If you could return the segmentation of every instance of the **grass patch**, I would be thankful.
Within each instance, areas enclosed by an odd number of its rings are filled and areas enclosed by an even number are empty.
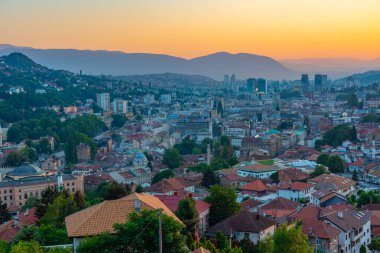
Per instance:
[[[266,165],[270,165],[270,166],[274,165],[274,160],[260,160],[255,162]]]

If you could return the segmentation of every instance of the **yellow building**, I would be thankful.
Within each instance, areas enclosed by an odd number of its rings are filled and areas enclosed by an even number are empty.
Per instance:
[[[14,207],[19,207],[23,206],[29,197],[40,197],[43,190],[49,186],[58,186],[58,180],[56,175],[51,175],[43,174],[41,170],[38,167],[27,164],[18,167],[8,173],[2,182],[0,182],[0,199],[3,203],[7,204],[8,208],[17,209]],[[63,185],[66,190],[71,193],[78,191],[83,194],[84,190],[83,181],[83,176],[63,175],[62,177],[63,181]]]

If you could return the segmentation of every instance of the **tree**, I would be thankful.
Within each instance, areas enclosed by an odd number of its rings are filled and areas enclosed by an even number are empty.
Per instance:
[[[344,163],[342,159],[338,156],[336,155],[334,156],[330,156],[328,160],[327,165],[329,169],[332,173],[343,173],[344,171]]]
[[[53,202],[52,204],[49,204],[45,214],[44,215],[40,220],[40,224],[48,225],[52,225],[58,228],[62,228],[65,226],[64,223],[65,217],[69,215],[74,213],[79,210],[75,202],[74,197],[73,195],[65,196],[64,192],[62,192]]]
[[[359,208],[365,205],[370,204],[380,204],[380,196],[377,192],[373,191],[367,191],[369,192],[361,191],[357,200],[357,205]]]
[[[83,133],[77,132],[70,132],[69,135],[70,136],[68,140],[65,144],[64,149],[65,149],[66,161],[72,163],[76,163],[77,161],[77,146],[82,143],[85,144],[89,145],[91,149],[91,159],[93,159],[96,153],[97,149],[97,145],[95,141],[87,135]]]
[[[70,242],[70,240],[67,235],[66,228],[57,228],[49,224],[50,225],[42,225],[39,227],[32,225],[23,227],[13,240],[11,243],[16,244],[21,241],[35,241],[42,245],[48,246],[49,245],[53,245],[66,244]]]
[[[101,234],[103,235],[86,238],[80,241],[80,243],[77,249],[77,253],[84,253],[103,252],[122,252],[120,248],[123,246],[118,245],[117,237],[115,235],[105,234]]]
[[[34,197],[29,197],[26,201],[25,203],[20,210],[20,212],[23,212],[34,207],[37,207],[39,205],[40,201],[38,198]]]
[[[86,208],[85,207],[85,200],[84,196],[79,192],[81,191],[76,191],[74,195],[74,200],[76,204],[76,206],[80,209]]]
[[[161,171],[156,174],[153,178],[152,180],[152,184],[154,184],[163,180],[164,179],[172,178],[175,177],[175,174],[173,170],[166,169],[166,170]]]
[[[44,253],[44,251],[40,244],[39,243],[34,241],[28,242],[20,241],[15,245],[11,247],[11,249],[10,253]]]
[[[178,150],[174,148],[170,149],[168,149],[164,154],[163,159],[163,163],[169,167],[169,169],[173,169],[177,168],[181,165],[182,159],[182,158]]]
[[[369,245],[368,246],[369,249],[373,251],[380,251],[380,240],[376,239],[373,239]]]
[[[113,134],[112,135],[112,140],[117,143],[121,143],[122,142],[122,138],[120,134],[115,133]]]
[[[262,240],[260,241],[259,246],[259,252],[262,253],[272,253],[274,249],[274,242],[272,237],[271,236],[267,236]]]
[[[143,193],[144,192],[144,188],[140,185],[138,185],[135,190],[136,193]]]
[[[78,253],[103,252],[113,252],[117,253],[125,252],[138,253],[136,252],[151,253],[157,253],[159,246],[159,239],[157,234],[158,228],[158,214],[157,210],[144,210],[140,212],[132,212],[129,216],[127,223],[121,224],[116,224],[114,226],[116,233],[111,235],[107,234],[94,237],[82,240],[78,248]],[[185,244],[185,236],[181,234],[181,232],[183,225],[172,217],[168,216],[163,213],[162,218],[163,247],[167,253],[180,253],[187,252]]]
[[[183,199],[179,202],[178,207],[178,208],[175,213],[178,218],[186,225],[186,229],[188,233],[194,235],[195,231],[195,227],[196,227],[198,222],[199,214],[196,208],[196,204],[194,200],[194,199],[188,197],[188,198]]]
[[[318,156],[316,163],[319,164],[327,166],[328,158],[329,160],[329,155],[327,154],[320,154],[322,155]]]
[[[352,180],[357,182],[358,180],[358,175],[356,170],[355,169],[352,176]]]
[[[125,115],[123,114],[113,114],[112,117],[112,121],[111,126],[116,128],[120,128],[120,127],[124,126],[124,125],[127,121],[127,119]]]
[[[285,252],[304,253],[311,253],[314,251],[308,243],[307,236],[302,234],[301,225],[297,223],[295,226],[288,228],[285,224],[281,224],[277,229],[272,237],[268,237],[261,241],[259,246],[260,252],[265,253],[281,253]]]
[[[33,162],[37,160],[37,154],[35,149],[30,147],[24,147],[17,151],[13,151],[8,154],[6,161],[6,166],[16,167],[21,165],[26,162]]]
[[[207,188],[208,188],[216,184],[219,184],[219,179],[215,174],[211,168],[208,168],[204,171],[202,181],[202,185]]]
[[[236,202],[237,196],[236,191],[232,188],[223,188],[217,185],[214,185],[208,190],[210,194],[204,200],[212,205],[210,211],[210,224],[212,225],[234,214],[240,210],[240,205]]]
[[[361,245],[360,249],[360,253],[366,253],[367,252],[366,247],[365,245]]]
[[[272,174],[271,173],[270,177],[273,181],[273,182],[277,184],[279,181],[278,176],[278,172],[276,172]]]
[[[255,245],[251,242],[249,238],[245,237],[239,242],[240,248],[241,248],[243,253],[247,253],[256,252],[258,251],[258,248],[255,249]]]
[[[347,104],[350,106],[354,107],[358,107],[359,105],[359,103],[357,95],[354,93],[350,93],[347,97]]]
[[[48,187],[44,189],[41,193],[41,198],[35,212],[37,217],[40,219],[43,217],[49,204],[51,204],[59,194],[57,187],[48,186]]]
[[[311,174],[310,172],[310,177],[313,178],[326,173],[327,172],[325,166],[321,165],[318,164],[315,168],[313,172]]]
[[[46,138],[42,138],[39,142],[37,148],[38,153],[41,154],[51,154],[53,152],[50,142],[49,144],[49,140]]]
[[[2,224],[7,221],[11,219],[11,215],[8,212],[8,210],[7,205],[0,200],[0,224]]]
[[[225,235],[222,232],[218,231],[217,230],[215,237],[217,243],[217,247],[219,250],[228,249],[230,247],[229,242]]]
[[[0,253],[8,253],[10,250],[10,243],[9,245],[6,241],[0,240]]]
[[[357,131],[355,126],[352,126],[350,133],[350,140],[352,141],[356,141],[357,139]]]
[[[112,200],[121,198],[127,195],[127,192],[125,186],[122,185],[114,182],[110,184],[110,186],[107,191],[105,195],[104,194],[104,199],[107,200]]]

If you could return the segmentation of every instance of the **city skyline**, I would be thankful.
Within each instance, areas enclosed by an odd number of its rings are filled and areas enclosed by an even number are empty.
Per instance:
[[[2,33],[0,44],[9,44],[39,48],[70,48],[81,49],[166,54],[187,58],[187,59],[221,51],[236,53],[242,52],[268,56],[277,59],[323,58],[344,58],[371,59],[380,57],[380,34],[375,32],[379,29],[380,19],[378,15],[380,1],[372,0],[360,1],[349,0],[342,3],[323,0],[319,1],[283,0],[272,0],[263,2],[242,0],[238,2],[229,0],[215,1],[208,0],[187,2],[183,1],[151,1],[147,0],[137,1],[71,1],[13,1],[1,0],[0,5],[0,29]]]

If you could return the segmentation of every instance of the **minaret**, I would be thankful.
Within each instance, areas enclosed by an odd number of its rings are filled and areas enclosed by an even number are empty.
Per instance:
[[[210,144],[207,144],[207,165],[209,165],[210,167],[211,161],[211,157],[210,159],[211,153]]]
[[[0,147],[3,146],[3,133],[2,128],[0,123]]]
[[[57,176],[58,184],[58,191],[61,191],[63,188],[63,180],[61,172],[61,170],[59,167]]]

